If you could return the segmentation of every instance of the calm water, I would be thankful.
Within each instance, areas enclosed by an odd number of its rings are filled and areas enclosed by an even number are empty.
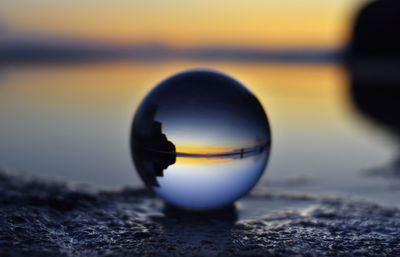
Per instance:
[[[399,190],[398,182],[387,178],[362,176],[361,170],[385,166],[396,157],[397,152],[390,136],[354,111],[348,95],[348,78],[345,70],[335,65],[314,66],[228,63],[155,62],[131,63],[110,63],[0,67],[0,168],[12,172],[24,171],[33,175],[89,184],[95,187],[143,186],[133,166],[129,148],[129,138],[132,119],[138,104],[153,86],[168,76],[184,69],[202,67],[212,68],[226,72],[244,83],[258,98],[268,114],[272,132],[272,149],[267,169],[257,187],[274,191],[333,192],[371,199],[390,204],[399,204],[398,196]]]

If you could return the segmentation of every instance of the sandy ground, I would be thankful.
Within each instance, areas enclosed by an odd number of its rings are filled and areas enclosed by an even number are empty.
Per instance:
[[[393,207],[384,207],[373,203],[348,200],[339,197],[302,194],[275,194],[258,191],[245,197],[235,205],[220,211],[208,213],[197,213],[181,211],[165,205],[145,189],[126,189],[119,191],[90,193],[80,190],[73,190],[62,183],[52,182],[0,173],[0,256],[270,256],[323,256],[341,256],[345,255],[358,256],[400,256],[400,209]]]

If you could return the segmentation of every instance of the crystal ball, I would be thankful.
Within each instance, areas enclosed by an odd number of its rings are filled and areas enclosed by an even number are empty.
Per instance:
[[[160,197],[168,203],[180,208],[196,210],[202,210],[222,208],[229,205],[252,189],[261,176],[266,166],[270,152],[271,138],[269,123],[263,108],[259,101],[243,84],[231,77],[218,71],[202,69],[195,69],[182,72],[174,75],[159,83],[155,88],[151,90],[141,103],[134,117],[131,133],[131,150],[135,167],[144,183]]]

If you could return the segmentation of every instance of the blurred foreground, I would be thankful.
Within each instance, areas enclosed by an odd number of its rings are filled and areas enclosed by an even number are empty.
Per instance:
[[[112,192],[103,191],[96,194],[90,194],[80,191],[74,191],[59,183],[30,180],[0,173],[0,255],[5,256],[130,256],[134,255],[147,256],[241,256],[257,255],[268,256],[284,255],[288,256],[299,255],[305,256],[382,255],[396,256],[400,254],[400,245],[398,245],[400,212],[397,208],[390,208],[366,202],[346,200],[339,197],[308,194],[273,194],[266,192],[253,193],[239,201],[236,205],[220,211],[204,213],[184,212],[162,204],[160,200],[149,195],[148,191],[129,189]],[[262,207],[258,214],[253,206]]]

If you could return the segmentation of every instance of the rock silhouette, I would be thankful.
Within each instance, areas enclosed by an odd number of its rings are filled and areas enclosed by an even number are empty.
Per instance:
[[[351,95],[357,108],[375,122],[388,128],[397,135],[399,135],[400,129],[400,115],[397,113],[400,108],[400,37],[398,36],[400,25],[400,2],[393,0],[382,0],[380,1],[375,1],[365,6],[356,17],[351,41],[349,49],[347,62],[351,81]]]
[[[167,169],[168,166],[174,164],[176,160],[176,149],[174,144],[167,139],[166,135],[162,133],[162,126],[161,122],[155,121],[154,118],[157,111],[157,105],[153,105],[142,114],[147,118],[143,119],[135,119],[132,129],[136,131],[131,135],[139,135],[131,137],[131,150],[133,154],[134,162],[140,175],[147,186],[151,188],[153,186],[159,187],[156,177],[163,177],[163,169]],[[152,129],[138,129],[144,126],[144,127]]]
[[[397,145],[400,146],[400,117],[399,113],[400,107],[400,37],[397,35],[400,27],[400,2],[393,0],[383,0],[373,2],[365,6],[360,12],[356,19],[347,61],[349,71],[351,87],[350,92],[355,105],[358,110],[371,120],[385,128],[395,136],[397,140]],[[400,178],[400,154],[390,163],[382,167],[372,168],[363,172],[367,175],[376,175]]]

